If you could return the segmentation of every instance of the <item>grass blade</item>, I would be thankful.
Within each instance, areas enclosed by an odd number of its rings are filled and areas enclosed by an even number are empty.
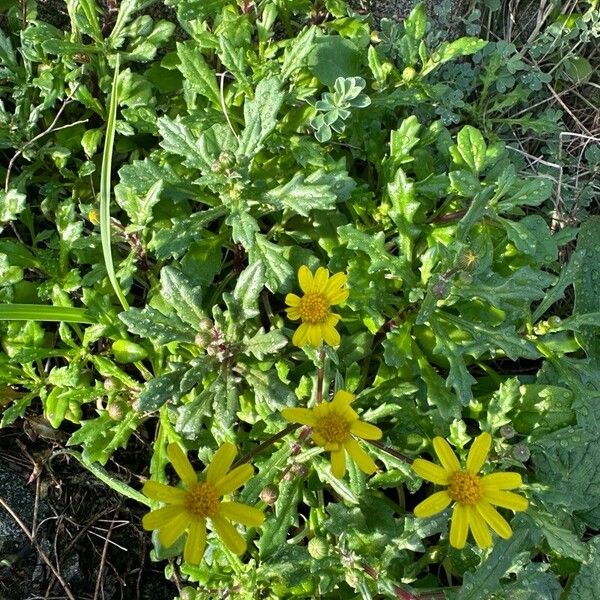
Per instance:
[[[50,305],[24,304],[0,304],[0,320],[10,320],[19,321],[23,320],[60,322],[94,324],[95,322],[88,314],[86,310],[82,308],[54,306]]]
[[[126,310],[129,306],[118,281],[115,273],[112,255],[111,242],[110,209],[110,203],[111,185],[110,180],[116,124],[116,115],[118,98],[117,87],[119,71],[119,56],[117,55],[109,105],[102,165],[100,187],[100,223],[101,241],[105,265],[110,282],[122,306]]]

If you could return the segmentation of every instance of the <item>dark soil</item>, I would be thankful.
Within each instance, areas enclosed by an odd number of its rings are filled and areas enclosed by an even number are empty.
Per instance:
[[[152,563],[149,559],[151,545],[149,535],[141,530],[140,523],[145,507],[124,499],[90,474],[75,460],[61,452],[63,443],[58,439],[46,439],[35,434],[28,420],[21,425],[0,431],[0,600],[30,600],[44,598],[55,600],[68,598],[65,585],[76,600],[169,600],[177,594],[177,587],[165,579],[164,567],[167,563]],[[46,556],[62,579],[62,584],[43,559],[42,554]],[[126,468],[112,464],[107,465],[111,472],[127,472]],[[17,521],[17,517],[27,529],[27,535]],[[11,509],[16,516],[11,515],[4,507]]]

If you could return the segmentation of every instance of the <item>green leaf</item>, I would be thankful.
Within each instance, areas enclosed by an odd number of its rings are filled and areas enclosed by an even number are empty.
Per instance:
[[[145,383],[138,400],[137,410],[141,412],[154,411],[158,410],[164,403],[170,400],[177,401],[183,394],[180,389],[180,381],[189,368],[183,367],[156,377]]]
[[[194,287],[190,280],[182,273],[178,270],[172,267],[166,266],[161,271],[161,294],[175,311],[181,320],[189,325],[195,330],[201,318],[205,316],[202,306],[202,295],[200,287]]]
[[[413,182],[408,179],[403,169],[399,168],[396,172],[394,179],[388,186],[388,192],[392,205],[390,212],[390,217],[397,226],[399,235],[401,253],[403,258],[410,263],[413,258],[413,250],[414,242],[421,229],[414,224],[415,215],[421,204],[417,199]]]
[[[188,249],[190,245],[200,237],[207,225],[219,218],[227,214],[227,207],[223,206],[219,206],[214,208],[205,209],[194,214],[187,218],[179,219],[173,219],[174,225],[169,229],[163,229],[155,230],[153,237],[148,247],[155,252],[157,259],[164,259],[171,256],[178,256]]]
[[[166,151],[184,158],[183,163],[190,167],[205,170],[210,169],[210,164],[206,161],[190,131],[183,123],[178,116],[174,121],[168,117],[160,117],[157,122],[159,131],[162,137],[160,144]]]
[[[595,536],[588,542],[589,554],[589,559],[586,563],[582,565],[579,571],[575,576],[568,596],[569,600],[594,600],[600,597],[600,536]]]
[[[501,383],[499,388],[492,396],[487,407],[486,424],[485,430],[494,433],[497,429],[506,424],[511,422],[511,417],[507,415],[513,408],[520,398],[519,385],[519,381],[515,376]]]
[[[253,318],[259,314],[257,303],[260,294],[266,282],[265,272],[265,268],[262,262],[255,262],[247,267],[240,275],[238,279],[232,295],[236,305],[235,314],[231,317],[242,321]]]
[[[119,203],[126,212],[133,226],[146,226],[152,219],[152,209],[160,200],[164,185],[164,181],[160,179],[152,185],[143,198],[137,195],[129,194]]]
[[[557,259],[558,253],[558,249],[557,244],[548,226],[543,218],[539,215],[528,215],[518,222],[507,220],[509,219],[498,218],[506,228],[508,237],[513,243],[517,249],[524,253],[533,257],[540,263],[548,263]]]
[[[217,105],[220,105],[220,94],[215,74],[212,68],[208,66],[201,53],[201,49],[195,41],[187,41],[185,42],[177,42],[177,51],[180,61],[178,67],[185,78],[191,85],[194,90]]]
[[[266,284],[270,291],[274,293],[282,288],[290,285],[294,275],[292,268],[284,256],[284,249],[277,245],[270,242],[262,235],[256,235],[256,245],[249,250],[250,262],[252,263],[260,261],[265,269],[266,277]]]
[[[279,208],[283,207],[303,216],[308,217],[311,210],[330,210],[334,208],[337,200],[336,196],[332,191],[329,186],[306,183],[304,175],[297,173],[288,183],[270,190],[265,199]]]
[[[176,316],[172,315],[167,317],[157,310],[148,306],[143,309],[132,308],[119,314],[119,318],[128,328],[130,332],[153,341],[159,346],[168,343],[175,341],[192,343],[194,340],[194,333],[189,327]]]
[[[239,141],[238,156],[253,157],[261,150],[266,139],[276,127],[278,113],[283,101],[284,95],[280,89],[281,83],[277,77],[269,77],[261,80],[256,87],[253,100],[246,100],[244,107],[244,117],[245,127]]]
[[[275,512],[274,516],[266,521],[261,530],[261,536],[258,542],[259,554],[262,561],[267,561],[275,555],[284,546],[287,539],[289,527],[297,523],[298,517],[297,507],[300,497],[301,480],[296,478],[291,481],[283,481],[279,487],[280,489],[279,496],[275,504]]]
[[[498,212],[509,212],[517,206],[539,206],[551,196],[554,186],[554,181],[550,179],[541,177],[537,177],[524,181],[520,181],[512,185],[510,189],[509,196],[498,202]]]
[[[322,84],[332,87],[338,78],[347,78],[361,75],[361,56],[355,44],[351,41],[338,36],[324,36],[316,39],[316,45],[309,57],[309,70]]]
[[[578,259],[574,267],[573,287],[575,292],[575,304],[573,310],[574,316],[600,311],[600,252],[598,242],[600,234],[600,216],[590,216],[582,224],[578,235],[576,253]],[[596,359],[600,358],[600,338],[598,334],[598,327],[589,327],[577,333],[576,339],[589,357]]]
[[[0,189],[0,234],[3,230],[5,225],[10,222],[15,220],[18,216],[26,207],[26,195],[21,193],[13,189],[10,189],[6,192]]]
[[[260,230],[259,224],[253,216],[243,207],[236,207],[231,210],[230,214],[226,218],[225,223],[231,227],[232,231],[232,239],[236,242],[241,244],[248,251],[255,245],[256,235]]]
[[[283,57],[283,62],[281,68],[281,76],[284,80],[289,78],[295,71],[306,65],[309,56],[314,49],[315,45],[315,39],[318,28],[311,26],[300,33],[285,49]]]
[[[459,57],[474,54],[486,46],[488,42],[479,38],[471,37],[463,37],[451,42],[445,42],[433,52],[430,58],[424,65],[421,73],[423,76],[430,73],[441,65],[449,61]]]
[[[555,513],[551,514],[531,511],[527,514],[535,521],[535,523],[540,529],[551,549],[561,555],[584,563],[588,557],[588,549],[586,546],[571,529],[567,529],[557,524],[558,514]]]
[[[460,130],[457,136],[457,149],[461,157],[466,164],[473,172],[478,173],[482,170],[485,165],[487,146],[481,132],[477,129],[471,126],[467,125]]]
[[[521,553],[529,549],[529,531],[525,523],[517,517],[513,521],[513,536],[507,540],[497,540],[491,552],[483,563],[479,565],[476,571],[469,571],[464,574],[463,583],[456,597],[457,600],[482,600],[482,598],[489,598],[501,589],[500,581],[511,568],[519,564]],[[516,525],[520,520],[521,526]]]
[[[0,320],[21,321],[39,321],[58,322],[81,323],[93,324],[95,321],[88,313],[86,309],[80,308],[45,305],[31,304],[0,304]]]

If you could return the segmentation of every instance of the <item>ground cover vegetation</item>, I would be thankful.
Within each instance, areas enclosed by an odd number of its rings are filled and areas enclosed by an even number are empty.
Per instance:
[[[432,26],[421,3],[401,22],[371,19],[362,6],[338,0],[193,0],[96,4],[94,0],[65,0],[65,26],[43,16],[43,4],[8,2],[0,24],[0,137],[2,188],[0,192],[0,425],[11,440],[20,426],[46,448],[35,456],[36,499],[44,472],[76,468],[107,487],[136,531],[108,550],[116,516],[90,569],[94,583],[60,574],[71,548],[48,550],[1,495],[2,506],[35,540],[39,577],[70,598],[139,597],[142,566],[134,586],[109,563],[124,552],[162,574],[171,587],[142,597],[209,598],[591,599],[600,596],[600,464],[598,406],[600,399],[600,290],[598,193],[600,83],[596,71],[600,25],[597,2],[532,3],[515,20],[514,5],[491,0],[475,5],[455,30]],[[0,564],[0,597],[21,598],[13,584],[22,555]]]

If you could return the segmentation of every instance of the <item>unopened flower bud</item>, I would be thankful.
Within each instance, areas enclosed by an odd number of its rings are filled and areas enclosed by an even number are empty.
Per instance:
[[[299,477],[303,478],[307,476],[308,472],[308,468],[307,467],[304,463],[294,463],[291,469],[292,473],[298,477]]]
[[[212,337],[209,331],[200,331],[195,337],[195,344],[201,348],[207,348],[212,341]]]
[[[182,588],[180,592],[180,600],[196,600],[197,594],[196,596],[196,591],[195,589],[189,586],[185,586],[187,587]]]
[[[114,400],[108,405],[107,410],[109,417],[114,421],[118,421],[122,420],[127,412],[128,408],[127,403],[123,400]]]
[[[526,462],[530,457],[531,455],[529,447],[523,443],[518,443],[513,446],[512,451],[513,458],[522,462]]]
[[[402,79],[407,82],[411,82],[412,81],[416,78],[417,74],[416,70],[412,67],[407,67],[403,70],[402,75]]]
[[[328,552],[328,545],[325,539],[318,537],[312,537],[308,542],[307,548],[309,553],[311,557],[317,560],[323,559],[327,556]]]
[[[209,331],[214,327],[214,323],[213,322],[210,318],[205,317],[200,319],[198,323],[198,330],[202,332],[203,331]]]
[[[510,425],[505,425],[500,428],[500,435],[506,439],[511,439],[515,436],[516,432],[514,428]]]
[[[114,389],[117,387],[116,383],[114,379],[110,377],[108,377],[104,380],[103,385],[105,390],[109,391]]]
[[[279,497],[279,491],[276,486],[271,484],[266,486],[260,493],[260,499],[268,505],[273,505]]]

